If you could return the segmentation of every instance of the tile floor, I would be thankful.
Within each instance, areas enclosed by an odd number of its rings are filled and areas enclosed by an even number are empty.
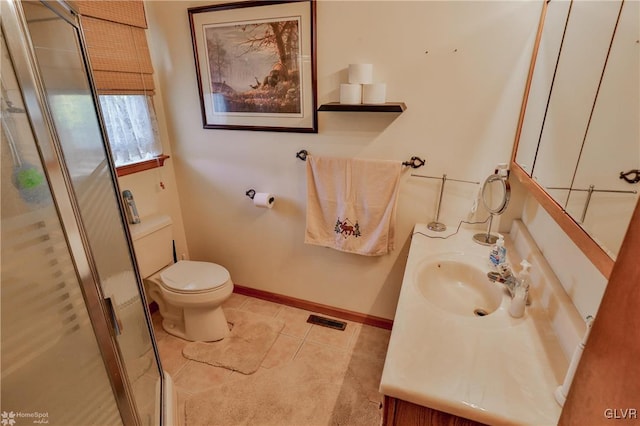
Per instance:
[[[272,369],[294,359],[305,357],[317,358],[317,362],[348,362],[354,355],[365,356],[374,361],[366,364],[369,371],[360,372],[360,376],[365,378],[368,397],[371,401],[382,400],[382,396],[377,392],[390,334],[389,330],[347,321],[346,329],[341,331],[307,323],[307,318],[312,312],[234,293],[223,306],[252,312],[280,319],[285,322],[285,326],[262,363],[259,371],[253,374],[259,374],[261,369]],[[251,376],[186,359],[182,355],[182,349],[188,342],[170,335],[163,330],[159,313],[155,312],[152,317],[161,360],[163,367],[172,377],[177,387],[180,425],[184,425],[184,403],[186,399],[224,381],[237,380],[251,380]]]

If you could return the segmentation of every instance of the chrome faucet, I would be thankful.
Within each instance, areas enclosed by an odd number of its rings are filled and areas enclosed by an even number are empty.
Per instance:
[[[498,267],[498,271],[491,271],[487,273],[487,275],[490,281],[502,283],[508,291],[512,299],[515,294],[515,290],[517,283],[517,278],[513,274],[511,270],[507,265],[501,265]]]
[[[508,291],[511,298],[514,299],[516,287],[518,286],[518,279],[512,272],[509,266],[504,264],[498,266],[498,271],[491,271],[487,273],[487,275],[490,281],[502,283]],[[527,291],[526,306],[528,306],[531,304],[530,294]]]

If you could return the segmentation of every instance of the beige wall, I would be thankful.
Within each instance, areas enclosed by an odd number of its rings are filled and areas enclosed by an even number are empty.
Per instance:
[[[406,102],[408,109],[402,114],[346,113],[319,113],[319,134],[205,130],[202,126],[187,8],[212,3],[205,1],[154,1],[146,3],[150,45],[170,142],[190,258],[217,262],[228,268],[237,284],[387,318],[393,319],[413,224],[433,220],[440,181],[411,177],[408,170],[402,180],[398,207],[396,249],[391,255],[369,258],[303,244],[305,221],[305,164],[294,157],[302,147],[317,155],[404,160],[414,155],[428,158],[428,164],[416,173],[482,182],[498,162],[509,162],[522,95],[540,10],[541,2],[319,1],[317,7],[318,104],[337,100],[339,83],[345,82],[348,63],[374,63],[374,80],[387,83],[387,99]],[[459,220],[468,218],[476,186],[448,182],[439,219],[455,227]],[[276,193],[277,201],[273,210],[256,209],[244,193],[249,188]],[[514,202],[510,217],[519,217],[518,205]]]

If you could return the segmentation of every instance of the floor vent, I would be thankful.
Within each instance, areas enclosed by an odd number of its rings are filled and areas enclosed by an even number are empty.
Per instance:
[[[344,330],[347,324],[345,322],[315,315],[311,314],[307,320],[307,322],[313,324],[322,326],[339,330]]]

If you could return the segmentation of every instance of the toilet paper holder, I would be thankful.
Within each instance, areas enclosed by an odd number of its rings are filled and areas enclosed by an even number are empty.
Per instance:
[[[245,195],[252,199],[254,199],[254,198],[256,194],[256,190],[252,189],[250,189],[246,191]],[[275,199],[272,195],[272,197],[270,197],[269,202],[272,203],[273,203]]]

